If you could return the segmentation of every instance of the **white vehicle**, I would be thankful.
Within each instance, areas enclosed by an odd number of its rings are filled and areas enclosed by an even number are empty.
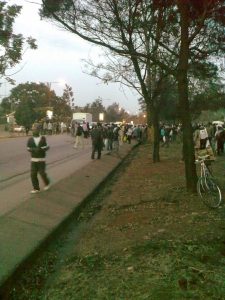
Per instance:
[[[73,113],[73,121],[75,121],[79,123],[88,122],[89,124],[92,123],[92,114],[88,113],[78,112],[77,113]]]
[[[25,127],[23,126],[15,126],[13,129],[14,132],[25,132]]]

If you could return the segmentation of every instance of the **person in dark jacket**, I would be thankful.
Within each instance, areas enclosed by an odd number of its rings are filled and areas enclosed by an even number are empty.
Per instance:
[[[92,146],[92,151],[91,158],[94,159],[95,157],[95,153],[97,150],[97,159],[100,159],[101,157],[101,153],[103,146],[103,132],[100,122],[98,125],[93,128],[91,132]]]
[[[38,173],[39,173],[45,185],[44,190],[48,190],[50,187],[50,181],[46,173],[46,162],[45,164],[46,151],[50,148],[47,144],[46,138],[44,136],[40,136],[39,130],[36,128],[33,132],[33,136],[28,139],[27,144],[27,149],[31,154],[31,179],[33,187],[32,194],[37,193],[41,190],[40,189],[38,177]]]
[[[108,140],[108,145],[107,150],[111,152],[113,149],[113,128],[110,124],[108,127],[108,134],[107,132]]]
[[[74,148],[77,149],[79,145],[82,147],[83,150],[84,146],[84,134],[83,127],[79,124],[81,123],[77,123],[77,125],[75,135],[75,141]]]
[[[118,153],[119,149],[119,137],[120,127],[116,126],[115,126],[113,130],[113,150]]]
[[[215,136],[217,143],[217,155],[223,154],[224,150],[225,135],[225,131],[223,127],[218,126],[218,128],[215,134]]]

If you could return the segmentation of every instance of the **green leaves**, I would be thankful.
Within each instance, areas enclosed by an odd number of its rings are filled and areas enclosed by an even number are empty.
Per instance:
[[[34,38],[30,37],[29,36],[26,40],[27,44],[29,45],[31,49],[37,49],[38,47],[36,43],[36,40]]]
[[[3,77],[8,81],[10,81],[10,75],[5,74],[8,70],[14,67],[21,61],[24,48],[27,45],[28,48],[35,49],[38,47],[37,46],[34,39],[30,37],[25,39],[22,34],[13,34],[13,26],[16,17],[20,14],[22,7],[17,5],[6,6],[6,2],[0,0],[0,78]]]
[[[58,120],[62,120],[64,121],[71,117],[71,109],[70,105],[72,105],[74,100],[72,88],[67,85],[65,89],[62,98],[57,96],[54,90],[51,90],[48,84],[42,83],[26,82],[18,85],[12,89],[9,97],[3,99],[1,105],[5,113],[16,111],[17,121],[19,125],[25,125],[25,123],[32,123],[36,120],[40,120],[46,116],[46,110],[53,110],[54,116],[58,118]]]

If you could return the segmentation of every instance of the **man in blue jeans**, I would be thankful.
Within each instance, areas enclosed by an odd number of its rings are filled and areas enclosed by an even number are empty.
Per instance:
[[[40,189],[38,177],[38,173],[39,173],[45,185],[44,190],[48,190],[50,187],[50,181],[45,171],[46,167],[45,159],[46,155],[46,151],[50,148],[47,144],[46,139],[44,136],[40,136],[39,130],[35,129],[33,132],[33,136],[28,139],[27,145],[27,149],[31,154],[31,179],[33,187],[33,190],[30,192],[33,194],[40,192]]]

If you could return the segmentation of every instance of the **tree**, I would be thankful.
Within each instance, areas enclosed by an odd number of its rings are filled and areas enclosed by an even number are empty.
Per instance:
[[[32,108],[36,111],[36,119],[40,120],[46,116],[46,110],[53,110],[53,116],[57,117],[60,120],[65,120],[71,117],[72,111],[70,104],[73,100],[73,95],[72,88],[67,85],[64,90],[62,97],[57,96],[54,90],[51,89],[49,84],[41,83],[26,82],[15,87],[10,91],[10,95],[2,100],[1,106],[6,114],[16,111],[20,106],[20,110],[24,106],[26,110],[31,107],[27,104],[32,102]]]
[[[3,108],[0,106],[0,124],[5,124],[7,120],[5,115],[4,112]]]
[[[217,54],[222,47],[221,39],[219,35],[224,31],[221,26],[221,21],[224,22],[224,17],[225,1],[188,1],[178,0],[177,5],[180,18],[180,41],[178,65],[176,78],[178,83],[178,88],[180,109],[183,128],[183,151],[185,163],[185,172],[187,180],[186,182],[188,190],[195,191],[197,178],[196,169],[194,163],[195,158],[194,155],[193,137],[188,92],[188,78],[189,62],[190,58],[198,62],[200,58],[204,58],[213,53]],[[205,39],[207,39],[207,45],[204,44]],[[211,35],[213,30],[213,36],[211,39]]]
[[[0,1],[0,79],[4,78],[12,83],[14,81],[9,77],[12,75],[5,73],[11,69],[19,63],[25,50],[23,45],[27,45],[27,48],[36,49],[37,47],[33,38],[29,37],[25,39],[21,34],[17,34],[13,33],[13,24],[16,18],[20,13],[22,7],[17,5],[6,6],[6,1]]]
[[[128,31],[129,37],[129,43],[122,40],[126,46],[122,48],[127,50],[127,54],[122,56],[121,52],[117,53],[116,50],[109,52],[105,51],[104,59],[106,56],[109,62],[97,64],[89,60],[87,63],[86,67],[92,67],[89,74],[98,78],[102,79],[104,83],[113,82],[119,82],[137,91],[145,101],[147,116],[147,122],[149,126],[153,126],[154,130],[153,149],[153,161],[156,162],[160,161],[159,150],[159,119],[161,103],[164,98],[160,96],[164,87],[164,82],[169,75],[168,70],[170,69],[166,66],[164,71],[155,63],[156,58],[158,55],[158,40],[153,39],[146,28],[151,28],[152,31],[160,32],[160,21],[155,25],[154,18],[155,10],[151,11],[151,7],[147,5],[145,8],[150,12],[148,17],[144,16],[140,23],[137,19],[135,23],[136,13],[132,14],[127,17],[131,19],[131,24],[133,19],[133,28],[130,24]],[[127,34],[126,24],[121,20],[118,21],[123,24],[120,29],[123,35]],[[137,28],[137,23],[139,26],[141,22],[143,28]],[[136,53],[136,48],[143,51]],[[154,58],[152,62],[149,58],[149,55]],[[138,13],[139,16],[143,14]],[[170,72],[172,72],[172,66]]]
[[[64,89],[62,98],[68,106],[74,107],[75,106],[74,99],[73,95],[74,95],[72,88],[71,86],[70,88],[70,86],[66,84]]]
[[[206,111],[208,110],[212,112],[220,109],[225,107],[225,95],[224,84],[214,75],[207,79],[201,81],[201,83],[191,97],[190,107],[192,114],[193,118],[194,118],[198,117],[201,113],[202,111]]]
[[[13,88],[10,92],[10,95],[2,100],[2,104],[1,105],[5,110],[6,113],[12,112],[16,111],[20,103],[26,103],[24,102],[29,101],[34,104],[33,105],[34,109],[38,112],[39,112],[40,117],[44,115],[45,115],[47,109],[52,109],[53,107],[52,106],[54,103],[56,96],[55,92],[50,89],[46,84],[42,83],[26,82],[27,83],[22,83]]]
[[[99,122],[99,114],[101,113],[105,113],[105,108],[102,103],[102,99],[100,98],[97,99],[90,104],[89,103],[85,106],[83,108],[83,112],[87,112],[92,114],[93,118],[93,121],[97,122],[98,120]]]
[[[72,114],[72,110],[71,106],[74,106],[74,101],[72,87],[66,84],[62,97],[56,97],[53,103],[53,108],[54,116],[58,116],[56,117],[60,120],[66,121]]]
[[[18,125],[21,125],[25,127],[27,135],[29,131],[31,129],[32,125],[38,117],[38,115],[37,111],[35,111],[34,107],[34,103],[33,103],[27,99],[26,99],[22,102],[20,102],[15,113],[15,118]]]
[[[42,0],[43,4],[42,15],[57,22],[67,30],[90,42],[101,46],[118,55],[129,60],[137,77],[143,97],[146,103],[148,115],[155,126],[155,136],[157,140],[158,108],[155,104],[155,99],[158,99],[163,84],[163,80],[166,76],[173,75],[178,84],[179,104],[181,119],[183,126],[183,137],[186,181],[187,189],[193,192],[196,188],[196,168],[194,162],[194,152],[190,111],[188,93],[188,73],[190,65],[202,59],[206,59],[210,55],[216,55],[223,44],[221,37],[224,33],[224,0],[199,1],[191,0],[162,1],[154,0],[120,1],[116,0],[94,1],[85,0],[81,2],[73,0],[58,1]],[[151,88],[154,81],[156,88]]]
[[[138,81],[138,88],[146,102],[148,119],[153,124],[155,137],[154,142],[153,161],[159,161],[159,123],[158,114],[159,110],[156,104],[163,82],[163,78],[168,75],[168,70],[173,74],[172,67],[168,69],[167,60],[171,62],[174,60],[167,59],[164,63],[165,58],[159,63],[158,57],[162,58],[163,52],[159,54],[159,38],[152,38],[151,30],[160,34],[161,28],[161,15],[154,7],[153,2],[145,0],[130,2],[112,0],[100,1],[84,1],[81,3],[74,1],[60,1],[56,3],[51,1],[43,0],[43,5],[42,16],[58,21],[66,29],[91,42],[104,47],[110,51],[116,58],[120,57],[125,62],[117,65],[123,66],[120,69],[120,77],[123,73],[129,75],[123,77],[126,81],[134,87],[137,85],[130,80],[133,73]],[[106,82],[111,78],[106,75],[105,80]],[[127,73],[132,69],[131,76]],[[159,67],[156,62],[161,65]]]
[[[106,113],[105,120],[107,122],[114,122],[126,120],[129,116],[127,112],[121,107],[120,106],[119,104],[115,102],[107,107],[106,110],[105,115]]]

